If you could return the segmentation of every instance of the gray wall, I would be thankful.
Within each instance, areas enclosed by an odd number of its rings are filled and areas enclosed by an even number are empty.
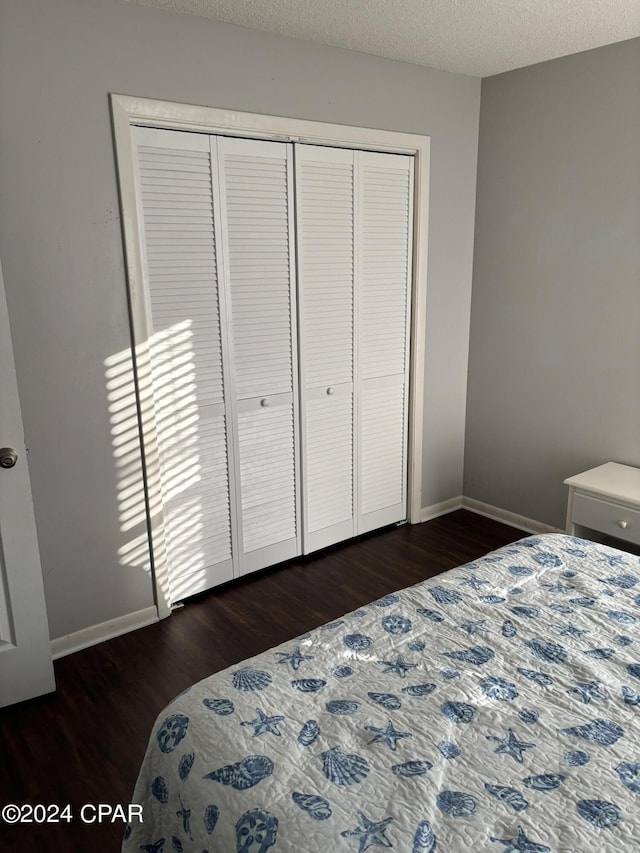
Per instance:
[[[136,6],[115,0],[3,0],[0,15],[0,61],[2,133],[0,152],[0,248],[15,346],[52,638],[149,606],[153,592],[145,561],[134,424],[127,406],[128,317],[108,99],[109,92],[430,135],[432,139],[423,506],[461,494],[480,84],[478,80]]]
[[[610,460],[640,466],[640,40],[633,40],[484,79],[482,85],[464,486],[465,495],[557,527],[565,527],[566,489],[561,483],[567,476]]]

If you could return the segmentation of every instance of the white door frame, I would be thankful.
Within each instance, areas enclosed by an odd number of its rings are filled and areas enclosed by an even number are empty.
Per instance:
[[[135,189],[135,163],[132,126],[138,125],[280,141],[327,145],[414,155],[414,186],[413,256],[410,354],[408,465],[408,519],[411,524],[421,522],[423,418],[424,392],[429,181],[430,137],[420,135],[249,113],[112,94],[111,105],[118,175],[132,331],[138,403],[144,440],[143,455],[145,469],[150,534],[153,544],[152,561],[159,618],[170,614],[168,572],[163,534],[158,455],[153,449],[154,421],[150,392],[150,381],[147,348],[148,322],[141,240],[142,231]]]

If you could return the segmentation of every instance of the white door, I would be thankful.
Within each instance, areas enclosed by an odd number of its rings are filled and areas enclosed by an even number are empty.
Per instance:
[[[286,143],[221,137],[216,141],[220,198],[220,242],[223,252],[224,293],[230,304],[229,342],[234,413],[239,530],[235,558],[237,574],[242,575],[291,558],[300,553],[297,441],[298,425],[298,394],[295,313],[294,242],[293,237],[292,146]]]
[[[410,295],[411,291],[413,160],[411,156],[372,152],[357,153],[357,296],[356,389],[357,411],[357,514],[356,533],[360,534],[406,518],[407,465]]]
[[[216,239],[210,141],[207,135],[137,127],[134,132],[142,240],[147,349],[137,353],[137,364],[142,392],[144,441],[148,476],[156,478],[152,511],[162,516],[161,522],[153,525],[153,548],[156,567],[163,557],[168,564],[169,600],[175,602],[233,578],[232,558],[234,479],[230,478],[229,425],[231,419],[228,369],[224,341],[227,322],[224,302],[219,299],[219,249]]]
[[[296,146],[296,171],[301,399],[301,429],[303,473],[304,554],[354,536],[355,531],[354,490],[354,344],[356,313],[354,302],[354,229],[354,150],[300,144]]]
[[[0,567],[0,707],[15,703],[55,690],[55,686],[40,561],[12,347],[2,273],[0,266]]]
[[[137,197],[140,225],[145,311],[144,330],[145,346],[137,351],[148,484],[156,471],[151,507],[160,517],[152,526],[154,563],[166,562],[171,603],[239,576],[300,554],[298,523],[297,378],[293,241],[289,233],[293,210],[292,145],[151,128],[135,128]]]
[[[300,144],[296,146],[297,210],[301,364],[304,553],[406,519],[410,294],[411,290],[413,157]]]

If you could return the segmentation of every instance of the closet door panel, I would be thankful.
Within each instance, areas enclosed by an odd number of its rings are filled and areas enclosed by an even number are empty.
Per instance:
[[[298,530],[297,455],[298,403],[295,311],[294,242],[291,237],[293,201],[291,145],[280,143],[219,137],[217,144],[226,289],[230,302],[234,400],[236,415],[241,551],[239,570],[240,575],[296,555],[301,550]]]
[[[407,386],[408,380],[413,171],[413,158],[400,155],[358,152],[358,362],[358,500],[359,514],[357,532],[362,533],[380,526],[402,520],[406,517],[407,458]]]
[[[353,484],[354,440],[354,152],[345,150],[304,145],[296,145],[296,196],[302,413],[303,513],[305,524],[303,548],[305,553],[352,536],[354,532]]]
[[[218,260],[214,229],[209,140],[197,134],[137,128],[135,132],[147,299],[148,353],[151,387],[140,390],[153,398],[153,430],[158,457],[165,546],[170,568],[170,600],[175,601],[232,578],[231,495],[229,486],[228,415],[225,403],[220,307],[218,297]]]

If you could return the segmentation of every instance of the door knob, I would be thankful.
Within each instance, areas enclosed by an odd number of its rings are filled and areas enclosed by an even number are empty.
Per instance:
[[[14,448],[4,447],[6,448],[0,448],[0,467],[8,469],[14,467],[18,459],[18,455]]]

